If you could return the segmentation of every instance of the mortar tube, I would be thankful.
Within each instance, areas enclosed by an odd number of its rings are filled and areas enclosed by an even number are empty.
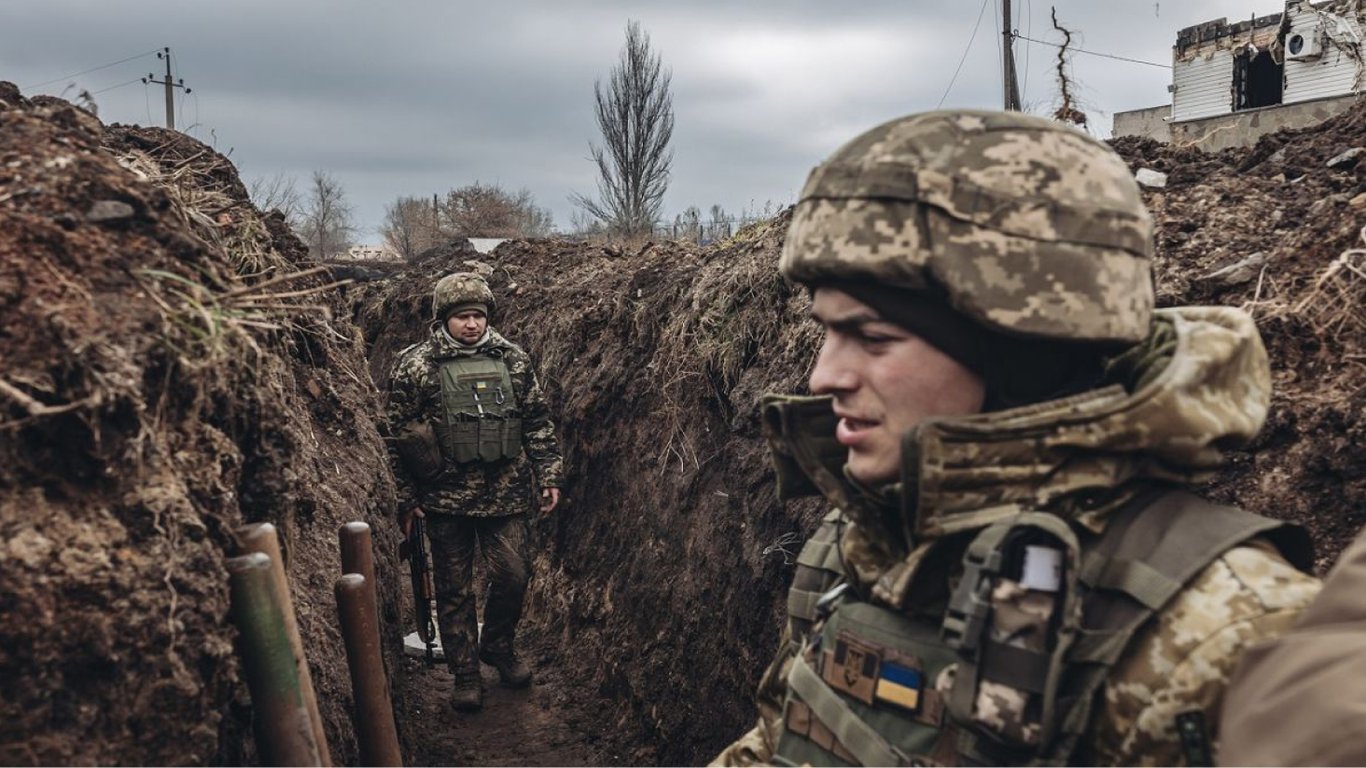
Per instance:
[[[231,597],[231,614],[239,632],[244,671],[252,702],[254,727],[259,758],[264,766],[319,766],[321,761],[286,629],[283,607],[273,579],[271,557],[262,553],[251,553],[227,560]]]
[[[309,667],[304,653],[283,563],[283,559],[276,527],[270,523],[259,523],[242,527],[237,531],[244,553],[257,552],[267,555],[273,564],[271,570],[276,592],[280,597],[287,635],[292,649],[302,692],[309,716],[322,766],[332,766],[330,752],[324,731]]]
[[[380,639],[372,588],[363,575],[352,573],[340,576],[334,587],[352,681],[357,736],[359,744],[361,764],[371,766],[402,766],[402,761],[389,691],[380,651]]]

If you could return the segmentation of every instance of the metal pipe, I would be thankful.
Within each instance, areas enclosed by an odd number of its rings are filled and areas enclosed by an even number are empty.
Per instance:
[[[286,627],[285,612],[271,572],[273,565],[269,555],[255,552],[228,560],[232,616],[240,634],[244,670],[252,701],[257,748],[263,765],[280,766],[316,766],[321,764]]]
[[[373,554],[371,529],[368,524],[360,521],[352,521],[342,525],[339,530],[342,570],[342,574],[355,573],[364,577],[373,595],[376,593],[377,587]],[[377,608],[377,599],[374,603]]]
[[[266,554],[272,562],[271,573],[277,593],[280,597],[286,630],[297,670],[301,690],[309,716],[320,760],[322,766],[332,766],[331,756],[324,731],[309,667],[299,633],[283,563],[283,559],[276,527],[270,523],[259,523],[242,527],[238,532],[244,553],[256,552]]]
[[[350,671],[355,705],[355,721],[362,765],[373,766],[401,766],[402,762],[388,685],[381,656],[379,630],[372,586],[358,572],[342,575],[336,582],[335,591]]]

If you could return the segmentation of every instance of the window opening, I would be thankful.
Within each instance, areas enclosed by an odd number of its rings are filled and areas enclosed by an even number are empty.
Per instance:
[[[1244,47],[1234,58],[1233,87],[1233,110],[1237,111],[1281,104],[1283,96],[1284,65],[1275,61],[1268,50],[1259,50],[1250,45]]]

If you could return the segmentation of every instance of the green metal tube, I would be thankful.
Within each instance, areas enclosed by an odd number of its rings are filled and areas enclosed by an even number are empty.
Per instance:
[[[276,593],[280,601],[284,617],[285,627],[293,653],[302,694],[309,714],[314,739],[323,767],[332,765],[330,752],[326,738],[308,663],[303,649],[284,566],[284,560],[277,531],[272,523],[259,523],[245,526],[237,531],[244,553],[259,552],[268,556],[273,564],[271,570]]]
[[[389,691],[382,660],[373,589],[363,576],[356,572],[340,576],[334,586],[352,681],[356,728],[362,764],[370,766],[402,766],[402,761]]]
[[[257,747],[263,765],[318,766],[321,760],[302,693],[294,654],[288,635],[280,599],[273,580],[271,558],[263,553],[252,553],[227,560],[230,583],[232,617],[239,630],[244,669],[253,705]]]

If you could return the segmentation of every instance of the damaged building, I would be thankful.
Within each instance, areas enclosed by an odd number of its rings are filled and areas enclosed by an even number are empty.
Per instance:
[[[1362,33],[1366,23],[1366,0],[1339,0],[1317,3],[1306,0],[1286,0],[1283,12],[1230,24],[1225,17],[1179,30],[1173,49],[1171,104],[1114,114],[1113,136],[1138,135],[1166,142],[1187,143],[1209,151],[1252,144],[1261,135],[1274,130],[1311,126],[1347,109],[1359,96],[1366,78]]]

